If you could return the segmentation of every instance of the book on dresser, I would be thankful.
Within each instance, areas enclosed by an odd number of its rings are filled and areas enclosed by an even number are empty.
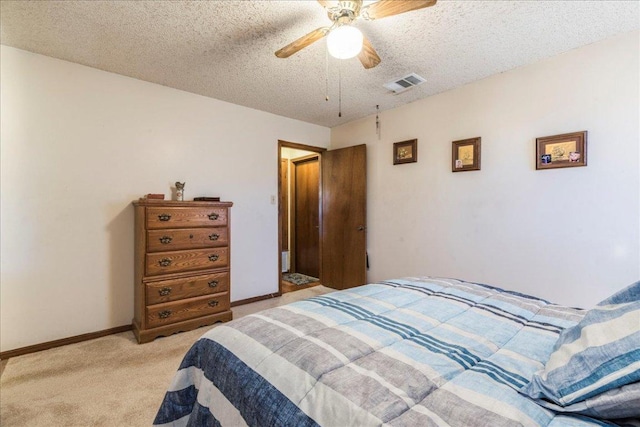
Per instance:
[[[134,202],[135,216],[135,261],[134,274],[135,278],[133,331],[139,343],[149,342],[158,337],[189,330],[221,321],[228,321],[232,319],[230,307],[230,209],[233,202],[177,201],[168,201],[153,199],[141,199]]]

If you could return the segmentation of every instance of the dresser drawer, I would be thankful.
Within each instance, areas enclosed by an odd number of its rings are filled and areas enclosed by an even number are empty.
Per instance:
[[[217,228],[202,228],[180,229],[153,230],[147,232],[147,251],[152,252],[170,251],[186,249],[226,246],[228,245],[228,235],[227,228],[223,227]]]
[[[146,283],[146,301],[148,305],[151,305],[200,296],[229,291],[229,272],[208,275],[196,276],[180,279],[166,280],[155,282]]]
[[[220,268],[228,266],[228,247],[222,247],[221,248],[190,250],[186,251],[166,252],[146,254],[146,274],[149,276],[197,270]]]
[[[229,294],[226,292],[215,294],[192,298],[187,300],[175,301],[146,307],[146,312],[147,326],[152,328],[191,319],[221,312],[228,311],[230,307]]]
[[[226,226],[227,222],[227,208],[209,207],[148,207],[146,210],[146,223],[147,229],[181,228]]]

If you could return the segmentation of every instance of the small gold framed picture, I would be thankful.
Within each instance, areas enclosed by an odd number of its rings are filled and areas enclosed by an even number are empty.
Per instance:
[[[470,171],[475,170],[480,170],[481,150],[481,138],[479,137],[452,142],[452,172]]]
[[[587,131],[581,131],[572,133],[536,138],[536,169],[539,170],[557,168],[587,166]]]
[[[393,165],[401,164],[417,162],[417,139],[412,139],[414,140],[410,140],[394,143],[393,146]]]

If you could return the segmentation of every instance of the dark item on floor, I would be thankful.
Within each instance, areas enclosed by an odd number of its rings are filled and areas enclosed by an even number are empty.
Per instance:
[[[317,278],[298,273],[285,273],[281,276],[283,280],[296,285],[304,285],[315,282],[320,280]]]

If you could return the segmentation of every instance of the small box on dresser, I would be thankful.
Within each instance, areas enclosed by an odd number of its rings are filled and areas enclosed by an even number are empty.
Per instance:
[[[221,321],[228,321],[232,319],[230,307],[230,208],[233,202],[190,202],[141,199],[134,202],[135,216],[135,281],[133,331],[139,343],[149,342],[158,337],[189,330]]]

